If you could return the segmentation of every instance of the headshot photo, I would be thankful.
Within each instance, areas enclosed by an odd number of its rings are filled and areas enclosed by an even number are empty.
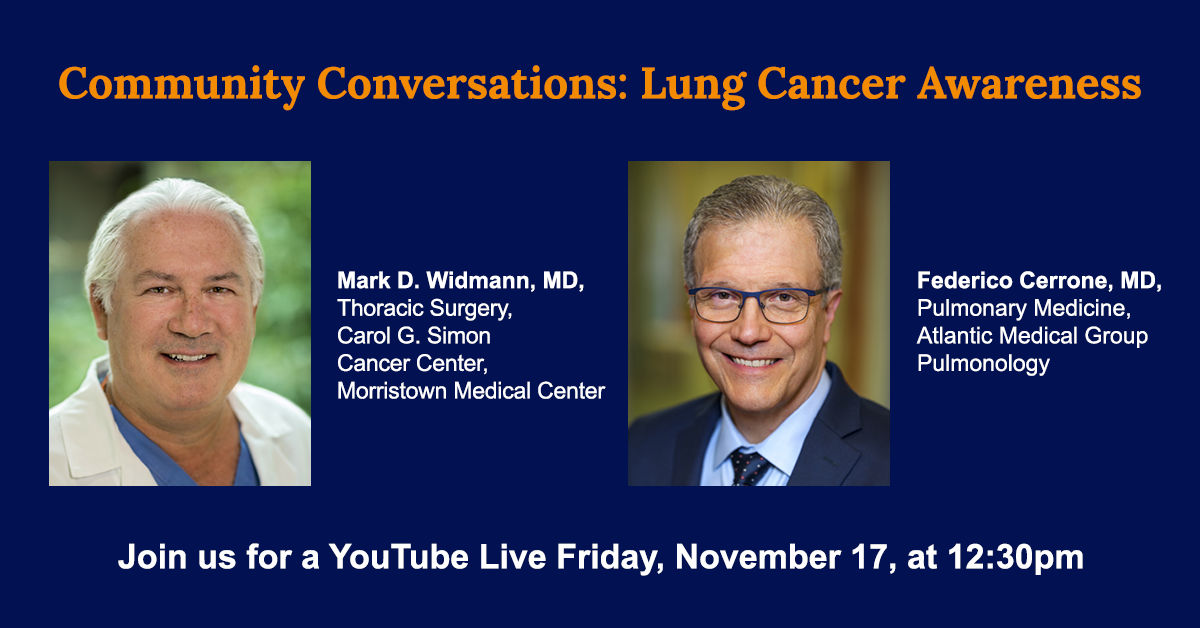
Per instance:
[[[311,484],[310,356],[310,165],[306,162],[51,162],[50,167],[50,326],[49,485],[103,486],[258,486]]]
[[[635,486],[890,486],[889,334],[890,168],[888,162],[635,162],[629,164],[630,292],[630,422],[628,434],[628,484]]]

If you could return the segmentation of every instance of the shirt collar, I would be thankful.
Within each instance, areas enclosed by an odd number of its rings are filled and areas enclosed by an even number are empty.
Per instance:
[[[789,476],[795,465],[806,437],[831,388],[831,377],[823,368],[815,391],[765,439],[757,444],[750,444],[732,422],[724,397],[721,404],[721,418],[718,425],[716,443],[712,462],[714,469],[725,461],[732,452],[740,449],[747,452],[756,451],[781,472]]]
[[[108,404],[119,432],[138,458],[149,470],[157,485],[162,486],[195,486],[196,482],[160,447],[131,423],[126,418],[115,405]],[[239,455],[233,486],[256,486],[261,483],[246,441],[241,429],[241,422],[239,418]],[[104,364],[96,370],[102,389],[109,373],[108,365]]]

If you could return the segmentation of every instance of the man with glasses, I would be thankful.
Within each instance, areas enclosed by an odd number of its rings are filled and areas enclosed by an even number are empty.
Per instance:
[[[694,335],[702,363],[720,392],[636,420],[629,431],[629,484],[636,485],[883,485],[889,484],[890,416],[887,409],[853,393],[835,364],[826,361],[826,348],[841,296],[841,245],[838,225],[829,207],[815,192],[777,177],[752,176],[735,179],[701,200],[689,224],[684,247],[685,277],[692,308]]]

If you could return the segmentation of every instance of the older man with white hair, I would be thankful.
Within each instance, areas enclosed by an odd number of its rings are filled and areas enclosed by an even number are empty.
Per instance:
[[[201,182],[164,178],[151,183],[115,206],[103,219],[90,248],[85,285],[99,337],[108,342],[108,355],[94,360],[78,392],[50,410],[49,484],[53,485],[310,485],[310,419],[303,411],[279,395],[239,381],[245,369],[255,333],[255,317],[264,282],[264,257],[259,238],[243,207],[224,194]]]

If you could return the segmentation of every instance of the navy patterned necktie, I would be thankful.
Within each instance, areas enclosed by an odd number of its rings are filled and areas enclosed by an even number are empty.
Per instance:
[[[740,451],[735,451],[729,455],[734,468],[734,475],[733,486],[750,486],[756,484],[771,466],[765,458],[756,452],[744,453]]]

